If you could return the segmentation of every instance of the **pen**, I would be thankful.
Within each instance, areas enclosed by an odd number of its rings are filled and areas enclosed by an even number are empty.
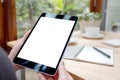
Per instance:
[[[76,55],[75,54],[74,58],[78,56],[78,54],[82,51],[85,46],[84,46],[81,48],[80,49]]]
[[[110,55],[109,55],[97,48],[93,47],[93,49],[94,49],[102,54],[108,58],[110,58]]]

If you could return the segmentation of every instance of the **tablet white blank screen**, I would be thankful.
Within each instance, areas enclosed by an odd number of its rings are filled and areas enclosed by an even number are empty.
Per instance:
[[[31,34],[23,47],[17,57],[31,61],[37,63],[41,64],[54,68],[56,68],[57,64],[59,60],[65,45],[72,29],[73,25],[74,25],[75,21],[70,20],[58,19],[46,17],[41,17],[41,18],[38,22],[36,26]]]

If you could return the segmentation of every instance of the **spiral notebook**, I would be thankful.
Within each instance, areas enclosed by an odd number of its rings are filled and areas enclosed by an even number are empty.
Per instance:
[[[112,49],[102,48],[98,48],[98,46],[96,51],[96,48],[95,48],[91,46],[68,46],[65,52],[64,56],[65,57],[63,58],[70,59],[86,62],[98,64],[107,65],[113,66],[114,65],[113,50]],[[109,57],[105,56],[108,55],[109,55]],[[104,53],[101,53],[102,52]]]

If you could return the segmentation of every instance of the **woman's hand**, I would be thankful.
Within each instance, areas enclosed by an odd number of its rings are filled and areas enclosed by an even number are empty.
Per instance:
[[[66,70],[63,62],[61,62],[59,66],[58,70],[55,76],[49,76],[44,74],[38,73],[39,79],[42,80],[73,80],[73,79],[70,75]],[[29,35],[30,31],[30,29],[24,36],[23,38],[19,40],[17,44],[14,46],[9,55],[10,56],[8,56],[11,61],[12,62],[16,55],[18,51],[27,37]],[[16,65],[13,63],[14,66],[17,71],[19,69],[23,67]]]
[[[66,70],[63,62],[61,62],[59,66],[58,71],[55,75],[56,76],[49,76],[44,74],[38,73],[39,80],[73,80],[73,78],[71,76]]]
[[[13,60],[15,57],[18,51],[27,37],[29,35],[30,31],[30,29],[24,36],[23,38],[18,41],[18,42],[12,49],[8,56],[11,61],[12,63],[13,61]],[[13,63],[13,65],[15,68],[17,70],[23,67],[16,65]]]

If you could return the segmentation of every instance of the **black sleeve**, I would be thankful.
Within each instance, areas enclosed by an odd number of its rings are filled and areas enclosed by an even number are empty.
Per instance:
[[[5,50],[4,52],[2,48],[0,48],[0,80],[17,80],[16,77],[14,69],[12,64],[8,58],[7,53],[6,55]]]

